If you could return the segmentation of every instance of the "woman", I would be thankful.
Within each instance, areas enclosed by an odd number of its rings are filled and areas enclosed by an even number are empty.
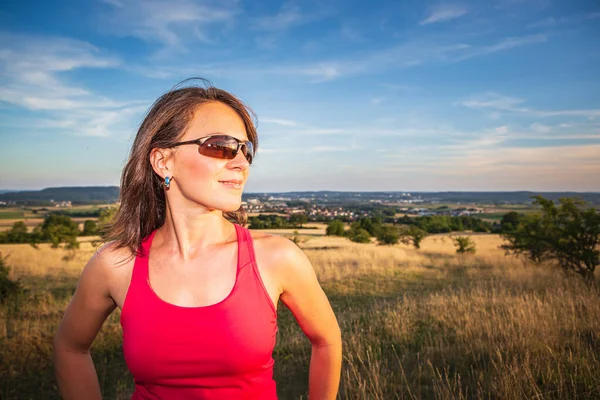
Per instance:
[[[245,214],[241,208],[241,196],[257,146],[257,134],[248,110],[238,99],[226,91],[208,86],[179,88],[166,93],[156,101],[140,126],[121,180],[120,207],[108,235],[111,240],[92,257],[84,269],[76,291],[65,313],[54,340],[54,364],[61,394],[66,399],[101,399],[100,389],[89,349],[104,321],[117,306],[122,310],[123,344],[125,359],[135,381],[134,399],[276,399],[272,354],[276,333],[276,309],[279,299],[291,310],[312,345],[309,379],[309,399],[332,399],[336,397],[341,370],[341,335],[335,316],[308,260],[295,244],[281,237],[243,229]]]

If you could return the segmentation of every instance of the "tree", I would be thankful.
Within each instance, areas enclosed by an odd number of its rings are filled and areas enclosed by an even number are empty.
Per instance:
[[[420,249],[420,244],[425,237],[428,236],[428,232],[416,226],[412,225],[400,232],[400,241],[404,244],[408,245],[412,243],[412,244],[416,249]]]
[[[306,214],[302,213],[298,214],[294,214],[290,215],[289,219],[289,223],[295,226],[302,226],[302,225],[307,223],[308,222],[308,218]]]
[[[378,236],[377,237],[379,244],[388,245],[393,245],[398,243],[400,238],[398,231],[395,227],[388,225],[383,225]]]
[[[113,206],[109,207],[101,208],[98,218],[98,224],[97,222],[98,227],[97,229],[99,233],[105,233],[116,215],[119,207]]]
[[[502,233],[514,231],[518,226],[522,218],[522,214],[520,214],[514,211],[512,211],[503,215],[500,223],[501,229],[500,227]]]
[[[12,243],[27,243],[30,235],[28,233],[26,224],[22,221],[15,221],[11,229],[6,233],[7,242]]]
[[[344,236],[345,234],[344,224],[341,220],[335,219],[328,224],[326,231],[326,235],[331,236]]]
[[[470,236],[458,236],[456,237],[452,237],[453,242],[456,248],[456,252],[460,254],[470,253],[474,254],[476,251],[476,243],[472,240]]]
[[[98,227],[96,222],[92,220],[86,220],[84,223],[84,227],[81,236],[93,236],[98,235]]]
[[[348,236],[351,241],[359,243],[369,243],[371,237],[368,231],[362,228],[356,228],[350,230]]]
[[[505,232],[501,235],[509,242],[501,246],[506,252],[525,256],[536,262],[553,261],[566,272],[574,272],[580,275],[588,282],[593,282],[595,269],[600,263],[600,214],[593,207],[587,207],[583,200],[571,198],[561,198],[558,205],[542,196],[535,196],[534,204],[541,206],[541,213],[534,213],[523,216],[515,230]]]
[[[53,248],[59,247],[60,243],[67,243],[67,247],[72,249],[80,247],[77,241],[77,237],[79,234],[78,224],[72,220],[69,216],[62,214],[48,214],[41,225],[41,231],[42,239],[51,242]]]

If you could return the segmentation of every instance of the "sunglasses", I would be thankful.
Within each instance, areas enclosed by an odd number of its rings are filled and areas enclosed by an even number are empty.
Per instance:
[[[241,141],[234,137],[227,135],[215,135],[199,138],[194,140],[179,142],[173,145],[173,147],[190,144],[197,144],[199,153],[206,156],[216,158],[229,160],[234,159],[240,150],[241,150],[248,163],[252,164],[254,153],[254,147],[252,142],[248,141]]]

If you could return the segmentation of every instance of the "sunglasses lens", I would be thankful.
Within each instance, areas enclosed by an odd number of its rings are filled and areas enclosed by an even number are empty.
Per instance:
[[[232,137],[215,136],[208,139],[199,147],[200,154],[211,157],[226,159],[233,159],[237,155],[238,143],[236,139]],[[253,150],[253,146],[251,142],[247,142],[242,146],[242,152],[250,164],[252,162]]]

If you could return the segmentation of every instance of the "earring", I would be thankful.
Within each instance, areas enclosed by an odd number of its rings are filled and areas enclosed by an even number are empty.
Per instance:
[[[166,189],[169,189],[170,185],[171,177],[167,176],[165,178],[164,185]]]

